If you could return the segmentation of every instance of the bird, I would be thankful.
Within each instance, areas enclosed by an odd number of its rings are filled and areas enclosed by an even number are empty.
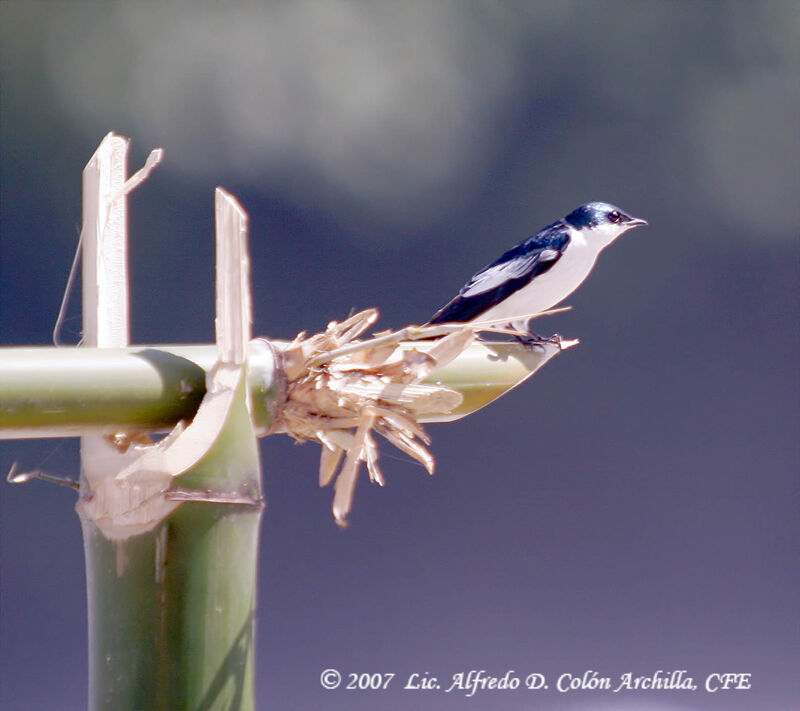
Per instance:
[[[601,251],[630,229],[649,224],[644,219],[633,217],[618,207],[604,202],[590,202],[580,206],[561,219],[543,228],[503,254],[496,260],[479,271],[463,286],[458,295],[435,313],[427,325],[492,321],[499,325],[505,324],[523,339],[527,336],[535,341],[541,338],[526,328],[531,318],[557,305],[578,288],[591,272]]]

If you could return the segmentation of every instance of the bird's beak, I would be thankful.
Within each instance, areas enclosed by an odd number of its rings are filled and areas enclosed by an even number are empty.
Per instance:
[[[645,226],[649,224],[646,220],[639,218],[635,218],[631,217],[626,223],[626,226],[630,228],[641,226]]]

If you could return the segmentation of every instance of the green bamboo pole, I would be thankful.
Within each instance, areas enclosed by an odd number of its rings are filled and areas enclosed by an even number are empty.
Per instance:
[[[158,346],[111,349],[79,348],[0,348],[0,439],[73,436],[88,433],[111,434],[129,429],[142,429],[155,432],[168,430],[180,420],[191,420],[206,391],[205,378],[215,360],[216,347],[198,345],[182,346]],[[452,413],[423,415],[421,422],[450,421],[474,412],[526,380],[560,350],[555,346],[532,350],[515,343],[474,343],[455,360],[432,374],[425,382],[442,384],[459,392],[464,400]],[[279,350],[286,342],[272,342],[256,339],[248,344],[247,379],[257,432],[266,432],[272,424],[281,396]],[[423,349],[430,346],[423,342],[407,342],[402,347]]]
[[[245,401],[246,389],[242,379],[223,429],[200,461],[177,479],[177,486],[158,495],[179,506],[150,530],[124,539],[113,539],[85,514],[85,506],[79,505],[87,564],[87,582],[90,618],[90,711],[133,711],[141,709],[168,711],[223,709],[241,711],[253,710],[254,624],[259,528],[263,508],[257,443]]]
[[[216,360],[216,346],[164,346],[117,348],[0,348],[0,438],[21,438],[83,435],[88,433],[111,434],[127,429],[142,429],[155,432],[170,430],[179,420],[191,421],[206,391],[206,377]],[[257,408],[254,414],[262,428],[270,425],[277,390],[276,365],[273,350],[263,341],[255,340],[248,350],[248,384]]]
[[[160,159],[161,152],[152,153],[144,169],[126,180],[127,140],[109,134],[84,170],[83,261],[83,315],[85,343],[110,358],[110,368],[91,370],[89,349],[72,349],[66,375],[57,368],[47,375],[39,362],[34,403],[58,416],[63,386],[71,381],[79,406],[94,419],[77,430],[81,437],[80,499],[76,508],[82,524],[86,560],[89,630],[89,711],[184,710],[251,711],[254,707],[254,616],[259,525],[263,506],[256,435],[250,412],[246,367],[251,318],[245,213],[232,197],[218,188],[215,195],[217,258],[216,297],[216,344],[205,369],[177,356],[151,350],[124,357],[128,342],[127,243],[127,195]],[[118,447],[99,435],[115,411],[108,404],[126,376],[124,362],[150,363],[134,380],[129,411],[141,419],[144,392],[154,393],[174,374],[176,361],[181,374],[160,397],[162,407],[188,401],[193,411],[189,422],[180,424],[158,443],[145,447]],[[87,392],[95,394],[95,409],[87,408]],[[4,409],[25,412],[23,400]]]

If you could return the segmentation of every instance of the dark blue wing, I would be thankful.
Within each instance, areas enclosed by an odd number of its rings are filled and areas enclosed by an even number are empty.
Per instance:
[[[545,228],[535,235],[505,253],[498,259],[474,275],[454,299],[437,312],[430,320],[431,324],[450,322],[469,322],[526,285],[535,277],[549,270],[560,258],[569,240],[567,228],[560,221]]]

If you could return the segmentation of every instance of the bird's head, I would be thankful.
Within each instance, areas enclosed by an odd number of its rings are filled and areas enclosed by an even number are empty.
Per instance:
[[[580,206],[564,218],[565,223],[578,230],[587,232],[587,239],[602,241],[602,247],[608,246],[618,237],[629,229],[648,224],[646,220],[633,217],[614,205],[602,202],[592,202]]]

